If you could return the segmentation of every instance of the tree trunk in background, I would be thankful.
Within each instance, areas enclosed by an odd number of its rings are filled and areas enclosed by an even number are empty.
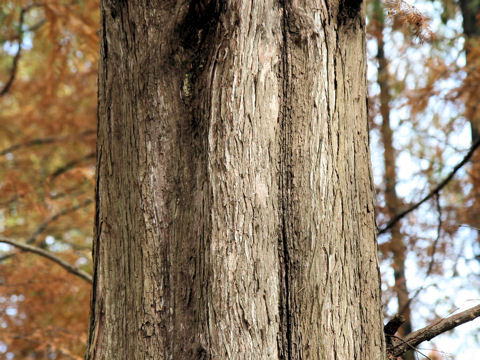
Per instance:
[[[380,131],[382,140],[384,147],[384,167],[385,201],[389,218],[392,219],[401,211],[401,201],[397,195],[396,190],[397,181],[396,158],[395,149],[393,145],[392,129],[390,123],[390,115],[391,111],[390,104],[391,99],[390,94],[388,67],[388,60],[385,56],[384,51],[384,41],[383,37],[384,25],[384,9],[379,0],[375,0],[374,5],[374,15],[372,20],[375,21],[376,30],[378,71],[378,84],[380,88],[380,114],[382,118],[382,123]],[[390,229],[390,239],[388,247],[392,255],[392,264],[395,282],[394,289],[397,297],[398,313],[404,317],[405,321],[398,331],[400,336],[403,337],[412,331],[410,302],[410,298],[405,275],[405,264],[407,249],[400,229],[401,223],[399,222]],[[415,360],[415,355],[413,351],[409,351],[401,357],[405,360]]]
[[[478,98],[479,84],[480,61],[479,57],[480,49],[480,27],[478,23],[478,16],[480,13],[480,1],[463,0],[459,0],[459,3],[463,19],[463,31],[466,39],[466,58],[467,76],[465,80],[467,96],[465,100],[465,116],[471,125],[472,143],[474,143],[480,139],[480,110]],[[471,178],[473,187],[472,188],[474,202],[468,211],[468,222],[472,227],[480,228],[480,152],[476,151],[472,158]],[[480,233],[478,239],[480,242]]]
[[[366,69],[364,16],[356,1],[284,3],[276,1],[232,1],[222,5],[214,1],[106,1],[102,1],[102,27],[99,79],[99,112],[97,170],[97,203],[94,248],[95,273],[87,359],[385,359],[385,355],[373,211],[366,110]]]

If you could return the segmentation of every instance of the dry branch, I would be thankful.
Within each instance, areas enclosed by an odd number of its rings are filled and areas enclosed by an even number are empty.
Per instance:
[[[91,276],[85,272],[79,269],[58,257],[47,251],[33,246],[21,243],[12,239],[6,237],[0,236],[0,242],[8,244],[18,248],[24,251],[28,251],[41,256],[50,260],[56,263],[62,267],[69,272],[77,276],[90,283],[94,282],[93,281]]]
[[[455,175],[470,159],[473,155],[475,151],[480,145],[480,138],[472,145],[469,151],[461,161],[457,164],[446,178],[442,181],[432,190],[423,198],[418,202],[409,208],[396,215],[386,226],[379,230],[377,234],[379,235],[384,233],[390,229],[400,220],[408,214],[416,209],[425,202],[441,191],[452,179]]]
[[[77,205],[62,210],[53,215],[40,224],[37,228],[27,240],[25,243],[30,244],[35,242],[37,236],[41,234],[51,223],[55,221],[59,218],[68,214],[75,211],[87,206],[92,203],[92,199],[88,199]]]
[[[480,305],[478,305],[462,312],[440,320],[426,327],[411,333],[406,336],[400,341],[396,341],[395,344],[387,348],[387,352],[394,357],[402,356],[401,355],[425,341],[427,341],[441,334],[467,322],[471,321],[480,316]]]
[[[16,144],[4,149],[0,151],[0,155],[5,155],[13,152],[20,149],[25,148],[46,144],[54,143],[69,140],[74,136],[68,135],[69,136],[50,137],[33,139],[20,144]],[[78,134],[79,137],[83,136],[87,136],[93,134],[95,134],[95,130],[92,129],[88,129]]]
[[[30,10],[35,7],[42,6],[39,4],[33,3],[21,9],[18,29],[19,27],[18,38],[18,48],[13,58],[12,66],[9,77],[4,86],[0,91],[0,97],[5,95],[9,90],[15,78],[16,72],[17,74],[18,63],[20,59],[23,43],[23,34],[28,31],[30,31],[30,29],[23,30],[22,28],[24,24],[25,18],[26,13]],[[44,22],[39,22],[41,23],[35,24],[35,29],[43,25]]]
[[[86,161],[91,159],[95,159],[95,152],[91,152],[83,157],[78,159],[73,160],[62,166],[58,168],[50,175],[49,180],[49,181],[53,181],[54,180],[59,176],[65,173],[74,168],[78,165]]]

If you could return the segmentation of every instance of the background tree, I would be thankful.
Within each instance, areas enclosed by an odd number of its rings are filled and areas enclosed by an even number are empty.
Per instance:
[[[402,202],[396,191],[397,182],[396,151],[393,145],[393,133],[390,123],[391,101],[390,78],[388,70],[388,59],[385,55],[385,47],[383,35],[385,24],[385,11],[382,1],[374,0],[371,4],[370,33],[375,37],[377,48],[376,58],[378,69],[378,76],[377,81],[380,88],[379,100],[379,112],[381,117],[380,134],[383,145],[384,171],[382,184],[385,203],[384,212],[390,219],[394,219],[401,207]],[[405,321],[400,328],[398,334],[403,337],[412,331],[410,299],[405,272],[407,251],[404,238],[400,230],[400,221],[390,229],[390,240],[382,247],[382,251],[392,257],[392,265],[395,283],[394,288],[397,300],[398,314],[402,315]],[[402,357],[406,360],[414,360],[414,351],[409,351]]]
[[[453,19],[460,9],[452,2],[435,2],[433,10],[427,6],[421,10],[434,15],[434,39],[424,15],[407,3],[400,1],[386,1],[389,17],[386,26],[385,51],[380,52],[381,46],[371,53],[375,57],[381,52],[383,60],[379,62],[378,87],[371,86],[370,113],[372,120],[373,153],[379,152],[378,139],[385,143],[385,123],[381,121],[389,114],[391,147],[385,146],[385,160],[393,149],[397,155],[386,163],[384,167],[377,166],[377,223],[379,227],[381,256],[382,262],[391,266],[393,271],[383,267],[385,284],[391,284],[391,288],[384,287],[385,308],[391,317],[396,311],[410,310],[418,313],[418,308],[431,319],[440,319],[457,306],[477,295],[461,296],[471,285],[474,267],[466,270],[465,262],[471,265],[471,246],[464,224],[471,224],[475,217],[475,205],[469,201],[469,179],[464,174],[465,170],[475,175],[474,168],[470,169],[467,162],[475,153],[475,146],[469,151],[469,136],[464,130],[468,126],[462,112],[464,102],[470,92],[467,80],[462,80],[465,69],[462,65],[462,40],[458,25],[450,23],[443,27],[439,19]],[[403,239],[403,267],[408,281],[416,285],[408,292],[402,291],[398,278],[398,257],[391,250],[395,245],[399,233]],[[438,289],[447,281],[456,287],[457,295]],[[375,19],[372,15],[370,30],[373,38],[378,39],[379,34]],[[392,178],[396,179],[393,189],[402,196],[400,202],[391,196]],[[399,291],[405,295],[402,301],[409,306],[392,306],[393,301],[400,303]],[[392,177],[392,169],[397,164],[401,170],[399,176]],[[414,326],[426,321],[416,316]],[[416,182],[416,186],[406,185],[406,179],[412,183]],[[423,275],[415,276],[412,270]],[[387,97],[389,106],[384,105]],[[424,1],[423,5],[433,4]]]
[[[465,37],[466,76],[463,85],[463,96],[465,103],[465,117],[469,121],[471,128],[472,145],[480,140],[480,111],[478,107],[478,84],[480,72],[479,54],[480,25],[479,26],[480,2],[474,1],[458,0],[458,4],[461,10],[463,20],[462,24]],[[470,176],[473,185],[472,190],[473,200],[472,205],[469,210],[468,223],[473,227],[480,228],[480,154],[478,151],[473,158]],[[478,235],[480,243],[480,230]]]

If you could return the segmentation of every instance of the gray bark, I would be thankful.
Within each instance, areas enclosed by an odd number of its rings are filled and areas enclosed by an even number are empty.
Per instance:
[[[385,355],[373,210],[366,109],[365,30],[363,11],[355,1],[286,3],[270,0],[254,2],[176,1],[102,1],[102,27],[99,78],[99,115],[97,157],[97,199],[94,251],[95,269],[87,359],[384,359]]]

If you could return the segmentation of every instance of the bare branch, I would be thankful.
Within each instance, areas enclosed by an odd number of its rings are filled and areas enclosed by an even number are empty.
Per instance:
[[[25,251],[34,253],[50,260],[56,263],[62,267],[69,272],[77,276],[90,283],[94,282],[93,281],[91,276],[85,272],[79,269],[58,257],[47,251],[30,245],[24,244],[9,238],[0,235],[0,242],[2,242],[13,246]]]
[[[9,205],[14,202],[18,201],[21,198],[25,196],[22,194],[16,194],[14,195],[8,199],[2,202],[0,202],[0,207],[5,207]]]
[[[44,144],[59,142],[71,139],[73,137],[70,135],[67,136],[51,137],[33,139],[21,144],[16,144],[9,147],[0,151],[0,156],[8,154],[13,152],[22,148],[26,148]],[[78,134],[78,137],[91,135],[96,133],[93,129],[88,129]]]
[[[415,210],[432,197],[440,192],[452,179],[455,175],[470,159],[473,155],[475,151],[480,145],[480,138],[472,146],[469,151],[461,161],[457,164],[446,178],[442,181],[428,194],[422,199],[418,202],[409,208],[396,215],[387,225],[378,231],[378,235],[382,234],[390,229],[399,221],[404,217],[411,212]]]
[[[479,231],[480,231],[480,228],[475,227],[468,224],[461,224],[457,226],[460,227],[465,227]]]
[[[16,34],[2,38],[2,44],[3,44],[8,41],[9,42],[18,41],[20,38],[20,36],[28,32],[34,32],[43,26],[47,21],[48,20],[44,18],[31,26]]]
[[[0,97],[5,95],[9,90],[14,81],[17,70],[19,60],[21,55],[22,46],[22,42],[20,39],[18,43],[18,48],[13,58],[12,66],[9,77],[4,86],[0,91]],[[22,21],[21,25],[23,22],[23,11],[22,14]]]
[[[7,254],[0,257],[0,263],[6,260],[8,260],[8,259],[16,256],[16,253],[12,252],[13,253],[7,253]]]
[[[10,75],[4,86],[0,91],[0,97],[5,95],[9,90],[14,80],[17,71],[19,59],[20,59],[23,43],[23,33],[30,30],[23,30],[22,28],[24,24],[25,18],[26,13],[33,8],[42,5],[34,3],[21,9],[19,21],[18,42],[18,48],[13,58],[12,67],[10,71]],[[44,24],[36,24],[38,27]]]
[[[33,32],[37,30],[44,25],[47,21],[46,19],[43,19],[41,20],[35,24],[31,26],[23,31],[24,33],[27,32]]]
[[[420,351],[419,349],[412,346],[407,343],[400,337],[393,335],[387,335],[387,337],[389,337],[393,339],[397,339],[400,342],[404,344],[406,344],[404,345],[410,348],[406,350],[414,350],[412,351],[417,352],[420,354],[424,357],[430,360],[432,360],[432,359]]]
[[[1,151],[0,150],[0,155],[5,155],[12,152],[24,147],[30,147],[38,145],[53,143],[59,141],[59,138],[49,137],[45,138],[32,139],[22,144],[16,144],[9,147]]]
[[[480,316],[480,304],[467,310],[440,320],[426,327],[411,333],[404,337],[401,342],[398,342],[387,349],[388,353],[395,357],[401,356],[403,354],[407,351],[425,341],[431,340],[433,338],[460,325],[473,320]]]
[[[48,181],[52,181],[56,179],[57,177],[74,168],[78,165],[88,160],[96,158],[95,157],[95,152],[93,152],[88,154],[81,158],[73,160],[62,166],[56,169],[51,175]]]
[[[70,213],[87,206],[92,203],[92,199],[88,199],[83,202],[77,205],[62,210],[48,218],[41,224],[37,227],[37,228],[27,240],[26,243],[29,244],[33,243],[38,235],[40,235],[49,225],[51,223],[55,221],[59,218]]]

